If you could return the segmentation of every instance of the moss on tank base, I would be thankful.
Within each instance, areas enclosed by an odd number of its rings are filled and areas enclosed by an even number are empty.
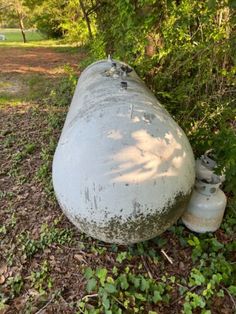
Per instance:
[[[102,241],[110,243],[125,244],[130,244],[148,240],[160,234],[176,222],[182,215],[185,210],[190,199],[191,193],[187,195],[183,195],[180,193],[175,199],[174,204],[166,206],[162,213],[155,212],[155,214],[151,214],[145,215],[141,213],[137,213],[136,216],[131,216],[134,218],[128,218],[125,223],[121,223],[122,217],[121,215],[111,219],[104,227],[98,226],[95,222],[84,219],[77,217],[73,218],[73,222],[77,221],[76,222],[77,227],[82,231],[89,235]]]

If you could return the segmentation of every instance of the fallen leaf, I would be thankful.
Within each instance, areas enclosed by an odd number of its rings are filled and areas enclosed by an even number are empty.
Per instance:
[[[75,254],[74,257],[75,259],[79,261],[83,261],[83,256],[79,254]]]
[[[7,272],[7,264],[3,264],[0,268],[0,275],[1,275]]]
[[[74,257],[74,259],[78,260],[77,261],[86,263],[86,260],[84,260],[83,256],[79,254],[75,254]]]
[[[179,263],[179,269],[184,270],[185,268],[185,266],[183,262],[181,260]]]
[[[0,284],[3,284],[4,283],[6,279],[4,275],[0,275]]]
[[[25,297],[19,297],[14,300],[14,305],[18,311],[25,305],[26,301],[27,301]]]

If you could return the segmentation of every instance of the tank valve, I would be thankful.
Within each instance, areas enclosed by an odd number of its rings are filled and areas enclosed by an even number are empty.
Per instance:
[[[118,71],[116,62],[112,62],[112,66],[110,70],[110,76],[115,79],[119,78],[119,69]]]
[[[112,62],[112,68],[116,69],[117,65],[115,62]]]
[[[133,71],[132,68],[126,65],[122,65],[121,68],[121,69],[125,74],[126,72],[126,75],[132,72]]]
[[[197,158],[195,166],[196,168],[196,178],[199,180],[205,181],[206,182],[211,183],[214,181],[215,173],[214,175],[214,170],[217,166],[216,161],[209,157],[209,155],[212,151],[213,150],[209,150],[207,151],[206,151],[204,155],[202,155],[198,160]],[[222,173],[220,177],[221,182],[223,182],[225,179],[225,175]]]
[[[125,90],[127,90],[128,84],[127,82],[123,81],[121,81],[121,88]]]

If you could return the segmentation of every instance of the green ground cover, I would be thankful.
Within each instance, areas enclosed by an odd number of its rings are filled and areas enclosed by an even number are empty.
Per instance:
[[[5,35],[6,39],[5,41],[8,42],[22,42],[23,40],[22,35],[20,29],[0,29],[0,34],[1,34]],[[44,36],[39,32],[35,30],[26,30],[25,32],[27,41],[40,41],[46,38]]]

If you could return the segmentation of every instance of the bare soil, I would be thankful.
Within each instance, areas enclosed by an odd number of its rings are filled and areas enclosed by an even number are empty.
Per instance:
[[[57,52],[50,48],[36,47],[38,48],[24,48],[0,47],[0,58],[1,62],[0,73],[37,73],[53,75],[58,73],[58,68],[63,65],[68,64],[76,69],[78,65],[78,54],[70,54],[61,52]]]

